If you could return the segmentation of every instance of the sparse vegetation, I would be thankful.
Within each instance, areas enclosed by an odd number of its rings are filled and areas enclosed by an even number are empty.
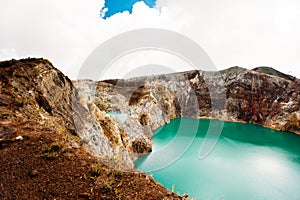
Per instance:
[[[56,142],[51,144],[49,148],[44,149],[42,152],[42,156],[47,159],[52,160],[58,158],[63,151],[64,143],[65,145],[64,141],[60,141],[62,142]]]
[[[16,98],[15,101],[15,105],[19,107],[22,107],[26,105],[27,103],[28,102],[22,99]]]
[[[0,118],[5,119],[7,119],[9,117],[9,113],[1,113],[0,116]]]
[[[108,192],[112,191],[113,189],[111,185],[109,184],[111,183],[105,183],[104,185],[104,189]]]
[[[100,165],[96,164],[97,165],[92,165],[92,172],[91,176],[92,178],[96,178],[96,177],[100,176],[100,169],[101,171]]]
[[[180,196],[186,197],[184,198],[187,200],[197,200],[193,197],[191,198],[187,198],[188,196],[188,194],[184,193],[186,194],[180,195],[180,193],[178,192],[176,192],[177,195]],[[176,193],[175,192],[175,186],[173,183],[171,190],[172,193]]]
[[[59,155],[55,152],[44,152],[43,155],[43,157],[49,160],[53,160],[57,158],[58,156]]]
[[[121,177],[123,174],[124,173],[120,170],[115,170],[111,172],[111,175],[117,178],[121,178]]]
[[[121,195],[122,192],[120,190],[116,189],[115,188],[114,193],[116,198],[118,199],[122,199],[122,193]]]
[[[60,125],[59,130],[58,128],[59,133],[64,134],[68,133],[67,132],[66,128],[61,126]]]

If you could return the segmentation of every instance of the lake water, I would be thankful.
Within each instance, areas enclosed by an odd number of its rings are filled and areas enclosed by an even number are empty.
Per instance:
[[[264,128],[256,125],[237,123],[226,123],[214,120],[186,118],[173,119],[170,123],[155,131],[153,139],[153,152],[138,159],[135,163],[135,168],[148,173],[156,180],[169,189],[182,194],[186,192],[192,197],[198,200],[266,200],[270,199],[275,200],[300,200],[300,136],[290,133],[276,131]],[[209,146],[214,146],[214,141],[218,141],[212,150],[207,156],[204,151],[209,151]],[[218,130],[222,130],[221,135],[218,140]],[[209,137],[204,136],[209,132]],[[213,135],[215,129],[216,134]]]
[[[123,124],[124,124],[128,116],[126,115],[128,114],[123,113],[111,112],[107,112],[106,115],[109,116],[115,117]]]

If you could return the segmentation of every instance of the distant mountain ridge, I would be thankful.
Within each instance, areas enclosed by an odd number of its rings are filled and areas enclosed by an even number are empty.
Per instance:
[[[254,68],[253,71],[255,71],[271,75],[280,77],[288,80],[293,81],[297,78],[296,77],[283,73],[273,68],[269,67],[256,67],[258,68]]]
[[[147,101],[150,108],[152,100],[163,107],[163,112],[168,116],[167,119],[184,116],[197,117],[206,117],[230,121],[241,121],[258,124],[274,129],[293,132],[300,133],[300,113],[299,109],[300,99],[300,80],[271,68],[257,68],[253,70],[239,67],[232,67],[224,70],[207,72],[195,70],[169,74],[139,77],[127,79],[117,79],[95,82],[99,98],[107,102],[106,106],[109,111],[124,112],[132,112],[131,109],[146,110],[151,114],[151,109],[143,106]],[[116,99],[120,98],[117,105],[109,99]],[[159,124],[168,123],[168,119],[167,121],[156,122],[153,124]],[[193,100],[189,99],[194,93],[197,98]],[[192,109],[191,105],[196,104],[200,107]],[[155,119],[166,118],[164,117],[155,116]],[[163,88],[163,90],[157,91],[157,88]]]

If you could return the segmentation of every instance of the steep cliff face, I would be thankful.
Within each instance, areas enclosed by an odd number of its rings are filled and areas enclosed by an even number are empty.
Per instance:
[[[0,86],[1,96],[0,95],[1,116],[2,120],[10,122],[16,122],[34,120],[40,121],[46,124],[50,118],[54,120],[59,124],[73,134],[76,134],[73,119],[72,107],[71,106],[72,96],[75,90],[70,80],[59,71],[52,66],[51,63],[46,60],[40,59],[28,59],[21,61],[14,60],[10,61],[2,62],[0,66],[1,72],[1,82]]]
[[[89,151],[94,153],[94,155],[107,158],[113,160],[117,161],[121,161],[131,168],[134,167],[124,143],[125,138],[124,129],[118,120],[112,117],[107,115],[96,106],[96,102],[94,96],[93,85],[93,81],[76,81],[74,85],[78,88],[76,94],[73,98],[73,111],[78,114],[74,116],[74,124],[78,133],[82,139]]]
[[[300,94],[300,83],[299,79],[293,79],[289,76],[281,74],[281,76],[275,76],[259,72],[245,70],[241,73],[237,74],[236,78],[232,81],[226,81],[227,95],[227,101],[225,109],[229,112],[230,115],[234,115],[235,119],[241,120],[246,122],[259,124],[270,128],[278,130],[294,132],[298,134],[300,133],[299,119],[300,110],[299,112]]]
[[[253,71],[238,67],[234,67],[229,69],[217,72],[192,71],[172,74],[147,77],[134,78],[126,80],[110,80],[94,83],[95,93],[95,97],[97,100],[97,105],[106,105],[98,108],[108,112],[116,112],[127,113],[128,117],[123,126],[126,134],[130,139],[126,142],[127,149],[130,149],[132,159],[136,157],[131,153],[134,152],[141,154],[147,152],[151,143],[152,131],[168,122],[172,119],[178,117],[204,117],[228,121],[237,121],[257,124],[277,130],[288,131],[300,134],[300,113],[299,109],[300,97],[300,80],[284,74],[270,68],[257,68]],[[135,143],[139,143],[139,151],[134,148]]]
[[[58,70],[52,66],[51,62],[41,59],[31,59],[18,62],[20,61],[14,61],[2,63],[1,72],[1,94],[0,96],[1,104],[6,105],[1,107],[1,116],[4,121],[38,121],[46,124],[54,122],[58,129],[65,129],[69,132],[80,137],[85,147],[95,156],[123,162],[131,169],[133,164],[124,146],[122,136],[125,136],[123,128],[114,118],[105,115],[94,103],[94,99],[90,97],[91,89],[90,83],[82,81],[77,83],[79,90],[76,90],[71,81]]]
[[[91,95],[89,82],[78,82],[80,90],[76,90],[71,81],[52,65],[49,61],[42,59],[25,59],[19,61],[15,60],[0,62],[0,177],[1,181],[0,194],[0,199],[122,199],[126,198],[151,199],[183,199],[168,191],[146,174],[132,170],[132,164],[126,144],[126,135],[122,125],[115,118],[108,116],[95,105]]]

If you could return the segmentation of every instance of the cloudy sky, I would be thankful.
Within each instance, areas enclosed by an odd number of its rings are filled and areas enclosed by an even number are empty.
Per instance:
[[[270,66],[281,71],[300,77],[300,22],[300,0],[212,0],[208,1],[200,0],[156,0],[147,0],[143,1],[129,0],[136,3],[131,8],[125,5],[128,11],[113,13],[119,11],[120,4],[112,4],[118,0],[111,0],[105,3],[109,8],[103,8],[105,4],[104,0],[75,1],[71,0],[0,0],[0,60],[29,57],[43,57],[48,59],[58,68],[71,78],[76,79],[84,62],[97,47],[112,37],[127,31],[144,28],[160,28],[175,31],[195,41],[207,54],[219,70],[233,66],[239,66],[247,68],[253,68],[259,66]],[[122,77],[132,71],[134,67],[143,66],[165,66],[175,71],[185,70],[191,67],[173,55],[169,55],[165,52],[144,51],[130,53],[114,61],[104,77]]]

